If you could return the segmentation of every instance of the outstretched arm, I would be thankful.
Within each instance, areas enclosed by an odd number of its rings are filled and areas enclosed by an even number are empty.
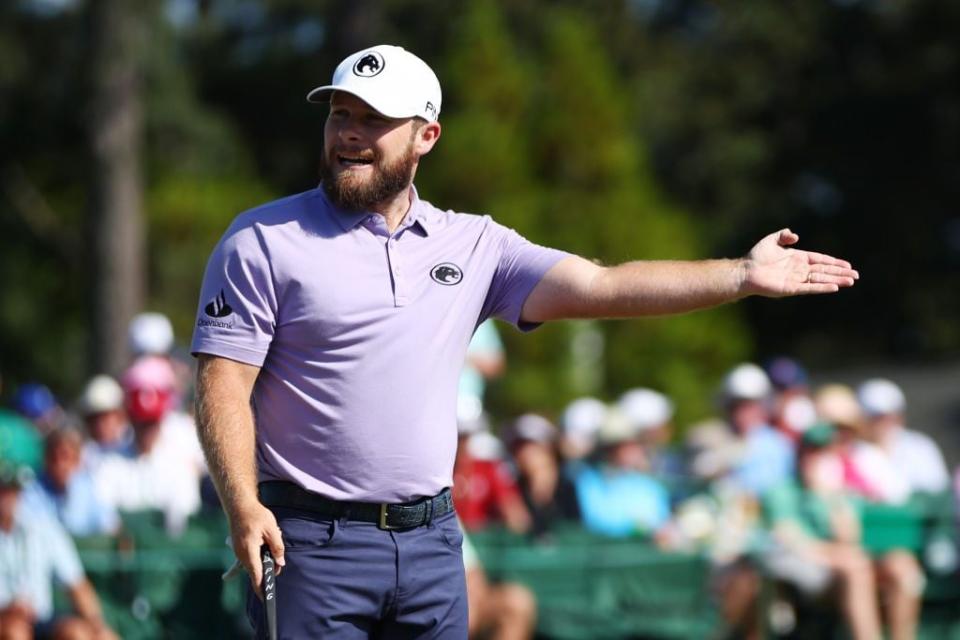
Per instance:
[[[675,314],[714,306],[752,295],[775,297],[834,292],[853,285],[859,275],[848,262],[822,254],[789,248],[800,239],[787,228],[769,235],[756,244],[746,257],[740,259],[691,261],[637,261],[610,267],[603,267],[575,256],[564,259],[548,271],[526,299],[521,316],[523,321],[536,322],[566,318],[631,317]]]

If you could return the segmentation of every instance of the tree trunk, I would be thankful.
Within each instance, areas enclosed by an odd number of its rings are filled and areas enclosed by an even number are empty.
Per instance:
[[[92,322],[90,363],[92,371],[118,374],[128,362],[127,327],[132,317],[142,309],[146,284],[145,269],[145,233],[141,163],[143,124],[141,43],[145,42],[148,10],[146,4],[124,0],[88,0],[86,29],[88,58],[84,116],[91,161],[89,167],[89,206],[88,213],[92,276],[89,316]]]

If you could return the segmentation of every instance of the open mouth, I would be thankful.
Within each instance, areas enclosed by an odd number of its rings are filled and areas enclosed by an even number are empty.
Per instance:
[[[338,161],[341,165],[350,167],[353,166],[363,166],[373,164],[373,158],[372,154],[339,154],[336,156]]]

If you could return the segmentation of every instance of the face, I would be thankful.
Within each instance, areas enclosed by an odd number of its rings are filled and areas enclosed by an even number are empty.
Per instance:
[[[45,469],[50,480],[60,489],[65,489],[70,478],[80,465],[80,451],[78,447],[70,443],[62,441],[48,448],[45,454]]]
[[[384,116],[355,96],[335,91],[330,100],[330,112],[324,128],[324,151],[320,170],[323,187],[331,201],[340,208],[353,211],[372,210],[377,204],[387,202],[406,190],[412,181],[420,157],[431,149],[439,135],[440,125],[411,118],[395,119]]]
[[[731,404],[729,410],[730,420],[738,434],[745,435],[755,427],[765,424],[769,418],[767,410],[763,402],[754,400],[739,400]]]
[[[122,439],[126,428],[125,418],[123,412],[119,410],[98,413],[85,417],[85,422],[88,432],[93,440],[102,445],[110,445],[115,443]]]

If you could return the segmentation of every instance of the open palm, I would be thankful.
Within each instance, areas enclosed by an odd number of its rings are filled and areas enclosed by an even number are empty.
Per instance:
[[[823,254],[789,248],[799,240],[799,236],[788,229],[783,229],[765,237],[752,248],[745,260],[746,267],[744,285],[747,293],[773,297],[836,292],[842,287],[851,287],[860,276],[847,261]]]

